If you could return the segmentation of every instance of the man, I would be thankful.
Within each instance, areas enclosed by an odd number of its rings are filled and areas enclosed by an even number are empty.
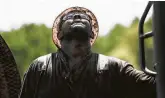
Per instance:
[[[62,12],[56,19],[53,26],[53,40],[55,44],[58,48],[57,52],[42,56],[33,61],[33,62],[30,66],[29,70],[25,73],[24,80],[20,94],[20,98],[156,98],[156,90],[155,77],[147,75],[144,72],[134,69],[132,65],[122,60],[113,57],[109,57],[101,54],[91,52],[91,47],[96,39],[99,31],[98,27],[98,23],[96,18],[92,12],[85,8],[81,7],[71,7]]]

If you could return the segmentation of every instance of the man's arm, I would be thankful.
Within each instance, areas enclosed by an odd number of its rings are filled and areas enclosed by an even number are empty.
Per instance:
[[[156,82],[155,78],[157,77],[148,75],[141,71],[134,69],[134,67],[130,64],[124,61],[122,61],[118,63],[120,79],[121,79],[121,85],[123,89],[124,93],[127,98],[156,98]]]
[[[39,57],[33,61],[31,65],[30,66],[30,67],[26,73],[25,72],[23,83],[21,89],[21,90],[19,98],[36,98],[37,95],[39,91],[38,92],[39,85],[41,81],[40,81],[42,74],[46,69],[46,65],[49,63],[51,56],[51,54],[49,54]]]
[[[19,97],[20,98],[33,98],[35,93],[36,78],[35,75],[36,77],[36,70],[37,60],[35,60],[30,66],[28,70],[24,75],[23,82],[21,89],[21,91]]]

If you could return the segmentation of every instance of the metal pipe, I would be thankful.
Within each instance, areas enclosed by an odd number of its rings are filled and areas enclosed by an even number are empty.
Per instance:
[[[144,25],[145,19],[152,5],[152,1],[149,1],[147,6],[140,20],[139,25],[139,51],[140,57],[139,55],[140,59],[139,57],[140,61],[141,69],[146,73],[150,75],[156,75],[156,72],[154,72],[150,70],[146,67],[145,58],[145,54],[144,43],[144,39],[149,37],[153,36],[153,33],[150,33],[144,34],[144,29],[143,31],[144,27],[143,29]]]
[[[165,2],[161,1],[154,1],[153,4],[154,4],[153,6],[154,10],[153,19],[153,24],[154,40],[155,58],[157,74],[157,80],[156,78],[157,86],[157,98],[165,98]]]
[[[145,35],[140,35],[140,38],[148,38],[153,36],[153,32],[152,31],[150,32],[143,34]]]

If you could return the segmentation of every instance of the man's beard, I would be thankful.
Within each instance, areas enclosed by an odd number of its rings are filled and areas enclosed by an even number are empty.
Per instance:
[[[90,52],[90,46],[85,45],[87,46],[83,45],[85,46],[78,45],[72,46],[73,45],[69,45],[67,46],[69,47],[65,48],[62,49],[65,54],[70,58],[84,57],[85,56],[89,54]]]
[[[86,56],[89,52],[90,48],[89,50],[89,47],[83,46],[85,47],[82,46],[80,47],[76,46],[78,47],[73,47],[73,50],[72,48],[71,53],[72,57],[81,57]]]

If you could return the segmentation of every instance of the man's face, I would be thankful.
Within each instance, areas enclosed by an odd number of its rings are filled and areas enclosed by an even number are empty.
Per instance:
[[[63,22],[61,26],[61,31],[59,37],[59,38],[61,41],[61,49],[70,57],[74,57],[83,56],[87,54],[90,50],[91,49],[90,38],[94,37],[92,35],[92,30],[90,22],[90,18],[85,14],[78,12],[80,13],[76,13],[72,12],[73,13],[70,13],[63,17]]]

